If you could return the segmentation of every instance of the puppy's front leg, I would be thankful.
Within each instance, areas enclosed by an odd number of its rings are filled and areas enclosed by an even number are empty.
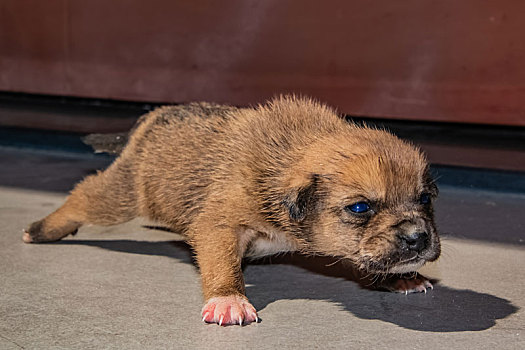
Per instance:
[[[215,225],[201,225],[197,225],[192,238],[192,242],[196,255],[202,278],[203,291],[206,303],[202,310],[203,321],[223,325],[239,324],[240,325],[258,321],[256,310],[249,302],[245,295],[245,288],[241,265],[242,257],[244,252],[239,243],[239,232],[235,228]]]

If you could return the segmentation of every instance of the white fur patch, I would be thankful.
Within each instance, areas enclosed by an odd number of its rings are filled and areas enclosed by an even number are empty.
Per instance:
[[[253,257],[251,258],[261,257],[269,255],[273,255],[279,253],[287,252],[296,250],[295,245],[290,241],[279,235],[275,235],[272,239],[263,237],[259,237],[254,240],[246,254],[247,257]]]
[[[425,260],[420,260],[420,261],[403,265],[392,267],[394,268],[389,269],[388,273],[406,273],[413,272],[420,268],[425,264]]]

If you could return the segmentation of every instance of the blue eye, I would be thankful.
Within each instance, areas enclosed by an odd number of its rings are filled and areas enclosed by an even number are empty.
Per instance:
[[[424,205],[429,204],[431,202],[431,198],[430,194],[426,193],[425,193],[420,196],[420,203]]]
[[[367,212],[371,209],[369,204],[365,202],[359,202],[355,203],[346,207],[345,209],[354,213],[363,213]]]

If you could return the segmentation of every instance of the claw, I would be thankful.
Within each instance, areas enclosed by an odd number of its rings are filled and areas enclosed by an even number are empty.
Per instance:
[[[206,312],[203,317],[202,320],[204,323],[207,316],[208,316],[209,312]]]
[[[255,310],[251,304],[242,296],[233,295],[231,296],[217,297],[209,299],[205,306],[203,308],[201,313],[203,316],[203,321],[210,323],[215,323],[220,326],[233,325],[237,324],[243,326],[251,322],[255,318],[256,314]]]

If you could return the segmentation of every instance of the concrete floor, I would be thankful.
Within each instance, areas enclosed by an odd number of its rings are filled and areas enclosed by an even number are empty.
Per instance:
[[[107,164],[109,159],[80,155],[61,155],[2,148],[0,155],[0,349],[112,348],[131,349],[156,348],[197,349],[240,348],[402,349],[525,349],[525,343],[525,217],[525,196],[508,193],[485,192],[442,186],[436,210],[438,225],[443,233],[443,254],[438,262],[424,268],[422,272],[440,281],[428,294],[404,295],[364,290],[348,278],[339,264],[328,266],[326,259],[295,256],[269,259],[262,263],[248,264],[245,270],[247,293],[263,321],[246,327],[207,325],[199,320],[202,303],[198,273],[192,261],[189,249],[176,234],[146,227],[140,220],[109,228],[89,227],[81,229],[78,235],[53,244],[27,245],[21,242],[22,228],[58,207],[73,184],[88,173]]]

